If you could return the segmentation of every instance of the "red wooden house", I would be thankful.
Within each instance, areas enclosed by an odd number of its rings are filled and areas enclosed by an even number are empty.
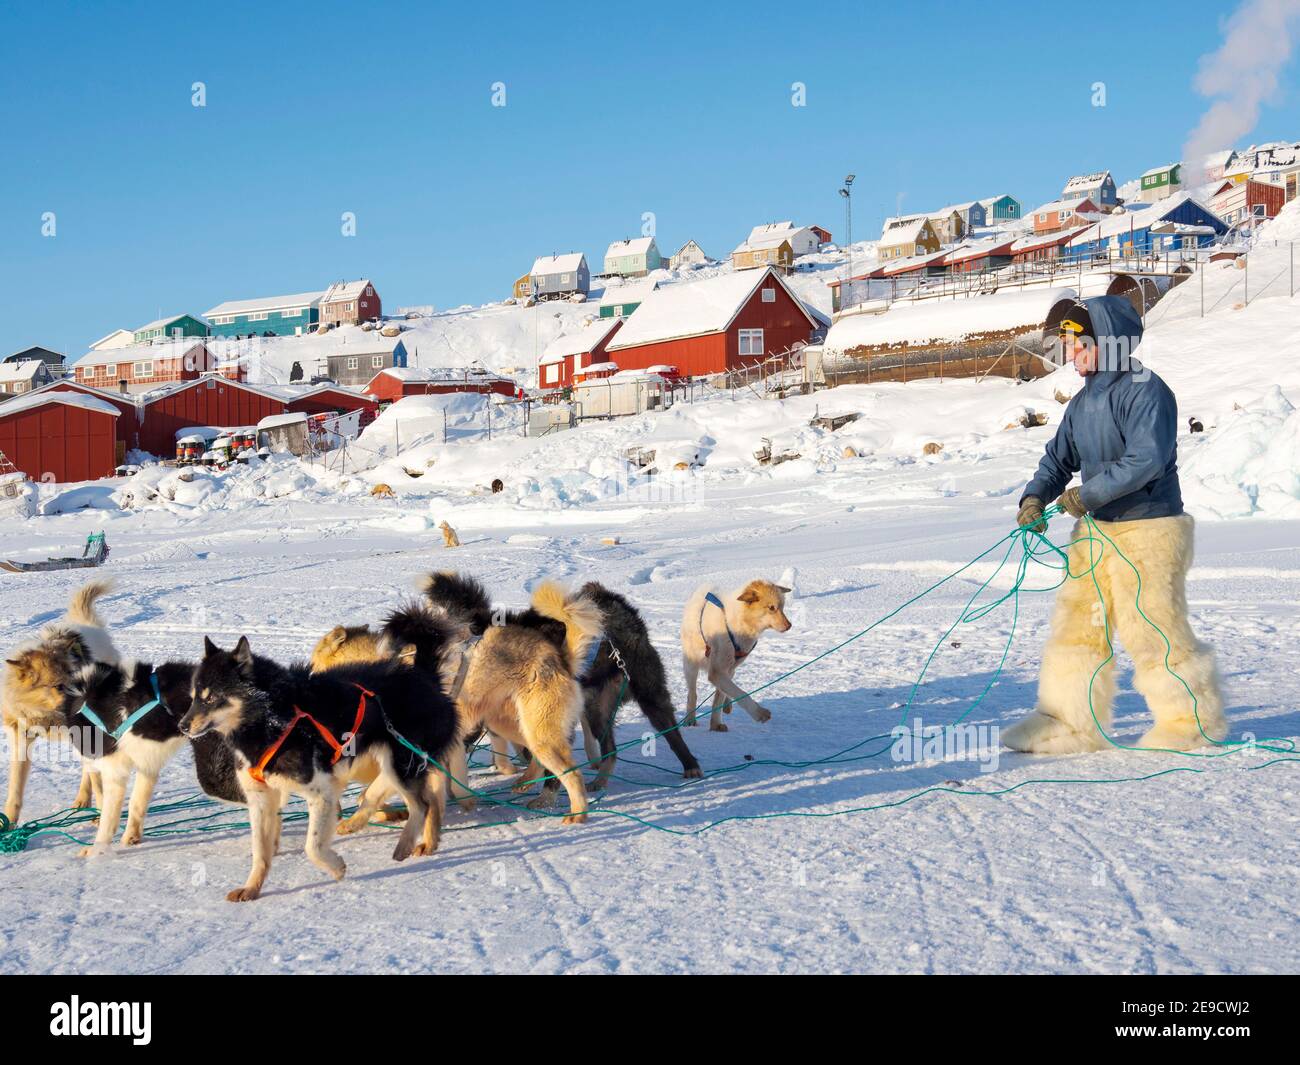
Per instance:
[[[646,369],[652,366],[675,366],[682,377],[714,374],[754,364],[808,342],[819,322],[771,267],[762,270],[738,271],[695,283],[668,285],[650,293],[605,350],[621,369]]]
[[[1075,227],[1058,233],[1022,238],[1013,242],[1010,249],[1013,261],[1017,263],[1033,261],[1048,261],[1060,258],[1064,246],[1088,227]]]
[[[176,435],[179,430],[202,426],[233,428],[256,425],[264,417],[285,413],[287,401],[278,393],[242,382],[226,379],[218,375],[206,375],[196,380],[184,382],[145,398],[141,408],[140,448],[159,456],[174,455]]]
[[[225,377],[242,380],[245,375],[242,363],[234,361],[219,366],[219,359],[203,339],[186,338],[177,340],[94,351],[81,358],[73,367],[75,382],[109,390],[118,390],[124,382],[127,390],[134,393],[145,392],[174,382],[193,380],[204,374],[219,370]]]
[[[585,369],[608,361],[607,346],[623,326],[624,318],[604,318],[593,321],[574,332],[560,336],[543,350],[538,365],[538,386],[543,392],[571,387]]]
[[[48,480],[59,482],[80,481],[112,476],[118,463],[116,424],[119,414],[117,407],[95,396],[64,390],[29,394],[0,404],[0,451],[18,469],[35,481]]]
[[[389,367],[378,372],[365,387],[365,391],[382,403],[391,403],[407,396],[458,393],[494,394],[513,397],[518,396],[519,390],[514,381],[477,368],[459,369],[437,368]]]

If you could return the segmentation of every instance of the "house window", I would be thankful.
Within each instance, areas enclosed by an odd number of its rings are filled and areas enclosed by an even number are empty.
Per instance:
[[[153,376],[153,365],[152,361],[145,361],[143,362],[138,362],[134,364],[134,376],[137,378],[148,378]]]
[[[571,275],[567,273],[561,274],[561,284],[567,285],[571,283]]]
[[[284,310],[280,312],[280,316],[282,319],[298,317],[303,313],[303,309],[295,309],[291,310]]]
[[[760,356],[764,354],[764,329],[739,329],[739,355]]]
[[[762,291],[761,301],[765,303],[774,303],[776,299],[775,290],[774,288],[764,288]]]
[[[550,364],[545,367],[545,383],[550,384],[555,383],[557,379],[559,368],[558,364]]]
[[[105,367],[105,374],[110,377],[115,376],[116,372],[116,364],[107,364]]]
[[[373,287],[368,286],[365,293],[368,298],[374,295]]]
[[[372,368],[382,368],[384,360],[382,355],[372,356]]]
[[[357,369],[359,365],[359,361],[358,357],[349,357],[347,360],[347,369]]]

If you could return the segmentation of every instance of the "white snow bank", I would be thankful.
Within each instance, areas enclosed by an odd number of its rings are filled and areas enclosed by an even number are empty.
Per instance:
[[[1260,515],[1270,518],[1300,518],[1300,413],[1275,385],[1262,398],[1225,418],[1182,465],[1183,492],[1188,509],[1199,516],[1224,519]]]

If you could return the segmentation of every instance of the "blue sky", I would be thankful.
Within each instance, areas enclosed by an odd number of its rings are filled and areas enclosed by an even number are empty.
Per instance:
[[[169,313],[200,312],[222,300],[316,290],[339,278],[372,277],[388,308],[432,303],[440,309],[503,298],[538,253],[583,249],[596,264],[609,241],[640,232],[642,213],[653,212],[665,254],[690,237],[721,257],[758,222],[790,217],[844,234],[840,179],[855,171],[854,234],[871,238],[898,203],[915,210],[1008,191],[1030,206],[1054,196],[1071,173],[1109,167],[1120,181],[1176,157],[1206,104],[1191,88],[1200,55],[1216,48],[1229,4],[1101,4],[1082,30],[1075,15],[1029,3],[712,3],[621,5],[373,3],[17,4],[0,5],[0,353],[39,343],[79,357],[98,336]],[[1280,103],[1265,109],[1251,140],[1300,137],[1293,68],[1286,70]],[[806,84],[806,107],[791,106],[793,82]],[[343,212],[356,213],[356,236],[341,235]],[[506,107],[492,107],[492,83],[506,85]],[[1095,81],[1106,84],[1107,106],[1090,104]],[[195,81],[206,83],[206,107],[190,103]],[[44,213],[55,215],[56,236],[42,236]]]

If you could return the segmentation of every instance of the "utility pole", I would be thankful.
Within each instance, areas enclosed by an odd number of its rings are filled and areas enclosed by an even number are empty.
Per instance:
[[[853,253],[851,219],[851,188],[856,176],[850,172],[846,177],[839,193],[845,200],[846,219],[847,275],[845,281],[845,289],[851,289],[853,273],[852,262]],[[847,309],[847,303],[843,291],[841,297],[841,311]]]

